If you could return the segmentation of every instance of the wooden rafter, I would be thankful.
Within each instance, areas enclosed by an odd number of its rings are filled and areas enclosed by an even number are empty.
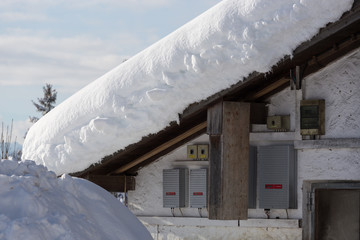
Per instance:
[[[122,173],[137,165],[158,154],[170,147],[187,138],[196,133],[203,130],[207,127],[207,122],[203,122],[176,137],[165,143],[156,148],[144,155],[125,165],[119,168],[112,172],[113,174],[117,174]]]
[[[288,83],[290,80],[286,78],[282,78],[277,81],[262,89],[251,96],[248,100],[255,100],[267,94],[280,87],[286,83]]]

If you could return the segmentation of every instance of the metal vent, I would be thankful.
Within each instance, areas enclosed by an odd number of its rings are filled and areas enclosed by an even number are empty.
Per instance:
[[[280,146],[258,146],[258,173],[259,207],[266,209],[283,209],[296,208],[296,183],[297,173],[295,152],[293,146],[287,145]]]
[[[183,168],[177,169],[164,169],[163,172],[163,207],[168,208],[175,208],[186,207],[188,199],[188,192],[187,194],[188,186],[188,170]]]
[[[206,208],[207,206],[207,179],[208,173],[207,169],[193,169],[191,170],[190,171],[190,185],[189,189],[190,189],[189,193],[190,207],[193,208]]]
[[[248,203],[248,208],[252,209],[256,208],[256,183],[257,173],[256,175],[257,167],[257,162],[256,153],[257,148],[253,146],[250,146],[249,151],[249,179],[248,177],[249,184]]]

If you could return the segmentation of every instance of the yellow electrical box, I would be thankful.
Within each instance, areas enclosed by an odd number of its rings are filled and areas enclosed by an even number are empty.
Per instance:
[[[202,145],[197,145],[198,149],[198,159],[203,160],[207,160],[209,157],[209,146],[204,144]]]
[[[267,128],[270,129],[280,129],[281,127],[281,116],[270,116],[268,117],[267,118]]]
[[[271,116],[267,117],[267,128],[272,130],[281,131],[289,131],[290,129],[290,116],[288,115],[284,115],[286,116]]]
[[[187,158],[190,159],[197,159],[198,157],[198,150],[197,145],[188,145],[187,148]]]
[[[319,100],[302,100],[300,103],[300,131],[301,135],[324,135],[325,133],[325,100],[321,99]]]

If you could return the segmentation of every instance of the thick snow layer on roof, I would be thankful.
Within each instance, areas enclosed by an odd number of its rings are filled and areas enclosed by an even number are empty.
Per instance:
[[[291,55],[293,50],[301,43],[308,40],[329,22],[335,21],[347,10],[351,8],[352,0],[234,0],[225,0],[171,34],[138,54],[79,91],[38,121],[28,132],[23,148],[23,159],[30,159],[42,164],[59,174],[80,171],[99,161],[104,157],[140,140],[144,136],[157,132],[167,126],[170,122],[178,120],[178,116],[189,104],[205,99],[215,93],[236,83],[253,72],[266,72],[286,55]]]
[[[135,216],[119,201],[109,193],[95,184],[83,179],[73,178],[67,175],[57,178],[54,172],[50,172],[43,166],[37,165],[32,161],[18,162],[10,160],[0,160],[0,239],[12,240],[25,239],[29,240],[66,239],[121,239],[125,240],[152,239],[151,235]]]

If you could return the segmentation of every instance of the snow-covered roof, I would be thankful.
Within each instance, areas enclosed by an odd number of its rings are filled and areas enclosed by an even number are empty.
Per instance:
[[[353,0],[320,0],[316,1],[306,0],[225,0],[158,42],[136,55],[82,89],[39,120],[28,132],[23,148],[23,159],[30,159],[46,166],[58,174],[81,171],[98,162],[104,157],[141,140],[141,138],[164,129],[170,122],[178,120],[178,116],[189,104],[200,101],[240,81],[254,71],[262,73],[268,72],[274,65],[286,55],[290,55],[298,45],[314,36],[325,25],[340,18],[343,13],[351,8]]]
[[[152,239],[151,235],[136,217],[118,200],[102,188],[86,180],[63,175],[60,179],[52,172],[48,171],[44,166],[37,165],[32,161],[19,162],[10,160],[0,160],[0,239],[14,240],[23,239],[31,240],[52,239],[121,239],[125,240]]]

